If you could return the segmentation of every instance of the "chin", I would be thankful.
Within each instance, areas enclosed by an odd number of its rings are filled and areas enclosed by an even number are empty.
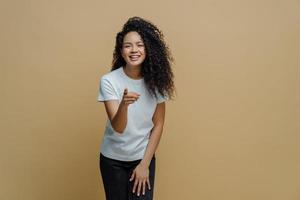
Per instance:
[[[133,67],[140,67],[141,66],[143,62],[134,62],[131,61],[127,62],[127,64]]]

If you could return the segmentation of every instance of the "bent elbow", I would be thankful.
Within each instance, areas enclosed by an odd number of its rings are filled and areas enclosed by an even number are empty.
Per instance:
[[[120,135],[124,133],[125,128],[121,129],[113,126],[112,127],[115,133],[116,132],[117,134],[121,134]]]

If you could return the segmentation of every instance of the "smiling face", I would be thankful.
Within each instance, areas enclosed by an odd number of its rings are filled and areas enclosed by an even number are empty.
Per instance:
[[[134,67],[141,67],[141,65],[145,59],[146,55],[145,46],[142,39],[138,33],[134,31],[131,31],[126,34],[123,41],[122,50],[122,56],[127,64],[127,66]]]

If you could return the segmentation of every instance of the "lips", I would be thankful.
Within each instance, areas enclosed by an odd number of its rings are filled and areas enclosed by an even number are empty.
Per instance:
[[[141,56],[139,55],[132,55],[128,57],[132,58],[139,58]]]
[[[141,55],[132,55],[128,57],[132,60],[138,60],[140,56]]]

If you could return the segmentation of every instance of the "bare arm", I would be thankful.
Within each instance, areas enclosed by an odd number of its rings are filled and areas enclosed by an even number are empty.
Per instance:
[[[145,166],[149,167],[151,160],[158,146],[163,130],[165,115],[165,102],[163,102],[158,104],[157,105],[157,106],[154,114],[152,119],[154,124],[154,126],[152,130],[151,129],[151,133],[148,145],[147,146],[145,154],[141,162],[141,163],[147,165]]]
[[[141,189],[143,193],[144,196],[146,188],[146,184],[147,184],[150,191],[151,187],[149,177],[149,166],[152,158],[157,148],[162,134],[164,122],[165,110],[165,102],[157,104],[157,106],[155,112],[152,118],[153,122],[154,122],[154,126],[151,132],[150,138],[148,143],[144,157],[134,170],[131,176],[130,181],[135,180],[133,187],[133,191],[132,191],[134,194],[137,188],[137,195],[139,196]]]
[[[122,100],[120,103],[116,100],[105,101],[104,103],[107,114],[110,121],[114,130],[120,134],[122,134],[126,127],[127,123],[127,113],[129,104],[133,103],[139,98],[139,94],[132,92],[128,92],[125,88]]]

